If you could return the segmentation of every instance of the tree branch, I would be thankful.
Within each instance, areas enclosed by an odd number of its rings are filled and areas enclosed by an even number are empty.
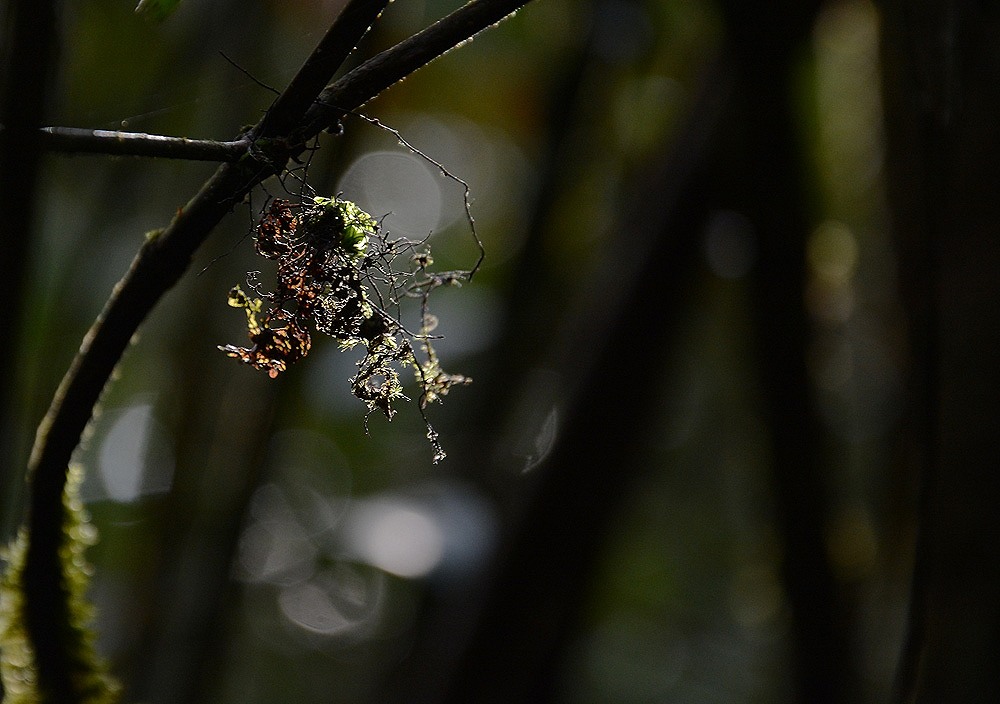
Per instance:
[[[466,5],[398,44],[368,60],[322,91],[315,103],[306,114],[305,125],[302,131],[305,141],[334,124],[347,112],[368,102],[384,90],[488,27],[496,24],[528,3],[530,0],[474,0]]]
[[[255,137],[271,138],[290,133],[301,123],[303,116],[332,77],[329,66],[340,67],[360,39],[389,2],[389,0],[352,0],[344,9],[313,52],[303,64],[284,92],[278,97],[253,133]],[[365,28],[360,32],[356,30],[361,27]]]
[[[41,148],[68,153],[93,153],[109,155],[122,155],[222,162],[232,162],[238,160],[252,143],[248,137],[230,141],[219,141],[166,136],[143,133],[100,130],[66,127],[44,127],[39,130]]]
[[[337,122],[347,112],[364,104],[392,85],[525,5],[530,0],[475,0],[406,40],[372,58],[324,89],[330,74],[322,68],[334,62],[339,66],[354,45],[342,28],[333,26],[290,84],[249,136],[226,142],[136,133],[63,127],[42,128],[42,148],[69,153],[94,153],[226,162],[235,162],[245,154],[253,139],[282,137],[289,146],[299,146]],[[360,5],[370,12],[366,15],[358,15],[356,22],[363,23],[377,5],[380,12],[388,0],[365,0],[348,6],[341,15],[361,12]]]
[[[250,134],[249,144],[239,160],[222,165],[164,229],[150,234],[85,338],[39,428],[29,465],[31,491],[28,520],[29,542],[24,574],[25,616],[36,653],[40,690],[50,692],[61,683],[60,697],[47,696],[45,700],[72,703],[82,701],[65,669],[67,642],[50,642],[68,620],[59,551],[63,541],[61,521],[52,521],[52,508],[61,506],[68,464],[105,386],[136,330],[164,293],[174,285],[187,268],[194,253],[218,222],[262,180],[281,171],[289,158],[301,150],[304,141],[331,124],[339,115],[326,109],[316,116],[315,95],[307,96],[331,78],[349,49],[334,50],[332,37],[352,47],[376,17],[378,3],[371,0],[353,0],[335,22],[345,26],[331,29],[294,81]],[[358,67],[320,95],[322,102],[334,103],[339,111],[354,110],[386,88],[513,11],[529,0],[475,0],[436,24]],[[295,131],[293,126],[304,123],[306,128]]]

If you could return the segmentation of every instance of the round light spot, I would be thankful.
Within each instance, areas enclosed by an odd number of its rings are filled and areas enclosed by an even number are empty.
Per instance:
[[[412,154],[394,151],[375,151],[362,155],[346,170],[337,190],[357,203],[361,208],[383,222],[384,227],[394,235],[420,239],[439,229],[442,212],[442,193],[438,179],[420,158]]]

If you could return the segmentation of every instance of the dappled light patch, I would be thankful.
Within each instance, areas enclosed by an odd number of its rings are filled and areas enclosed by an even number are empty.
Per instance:
[[[432,515],[421,506],[391,501],[376,501],[360,506],[355,512],[349,525],[346,538],[349,546],[365,561],[391,574],[408,578],[423,577],[435,569],[443,558],[445,536],[441,527]]]
[[[422,580],[440,587],[466,585],[480,573],[494,547],[496,525],[491,507],[479,494],[460,484],[441,481],[416,485],[406,492],[383,492],[365,496],[351,496],[346,485],[333,490],[318,477],[286,465],[281,477],[258,488],[251,502],[248,522],[241,533],[233,574],[259,602],[261,610],[254,627],[272,627],[268,636],[332,652],[386,636],[404,595]],[[291,459],[278,456],[279,465]]]
[[[82,500],[87,504],[97,501],[110,501],[122,504],[132,503],[169,492],[172,487],[175,461],[174,453],[167,430],[160,421],[149,399],[140,398],[126,406],[105,411],[104,418],[106,429],[95,435],[93,456],[85,456],[84,461],[96,471],[88,472],[80,491]]]

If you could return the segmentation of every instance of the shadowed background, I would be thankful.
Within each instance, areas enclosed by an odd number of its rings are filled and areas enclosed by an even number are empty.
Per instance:
[[[83,495],[102,539],[90,552],[100,645],[133,699],[149,702],[571,702],[575,703],[873,701],[887,698],[903,639],[914,535],[916,481],[902,430],[910,355],[885,196],[878,13],[869,1],[789,2],[748,12],[743,3],[540,0],[396,86],[364,108],[468,183],[488,259],[471,284],[433,294],[443,367],[475,378],[428,412],[450,457],[434,467],[419,412],[405,404],[391,424],[365,411],[348,389],[358,355],[318,338],[309,356],[275,381],[224,356],[215,345],[245,341],[245,316],[226,305],[227,290],[257,269],[266,288],[274,270],[254,253],[248,234],[266,193],[259,191],[220,226],[128,351],[79,459],[88,469]],[[54,93],[45,123],[227,140],[260,115],[292,76],[338,10],[336,2],[186,2],[164,24],[149,24],[120,2],[66,3]],[[16,525],[31,435],[81,338],[148,231],[165,224],[214,168],[202,163],[48,154],[41,161],[35,229],[26,249],[6,421],[5,527]],[[478,256],[464,217],[462,188],[372,124],[348,117],[342,136],[324,135],[307,171],[314,191],[355,200],[395,235],[429,239],[438,268],[468,268]],[[358,50],[362,58],[389,46],[451,10],[455,2],[394,2]]]

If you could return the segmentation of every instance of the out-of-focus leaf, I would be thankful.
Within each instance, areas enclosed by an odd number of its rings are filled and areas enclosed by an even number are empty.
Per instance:
[[[176,8],[179,4],[181,0],[140,0],[134,12],[141,14],[147,18],[157,22],[165,20]]]

